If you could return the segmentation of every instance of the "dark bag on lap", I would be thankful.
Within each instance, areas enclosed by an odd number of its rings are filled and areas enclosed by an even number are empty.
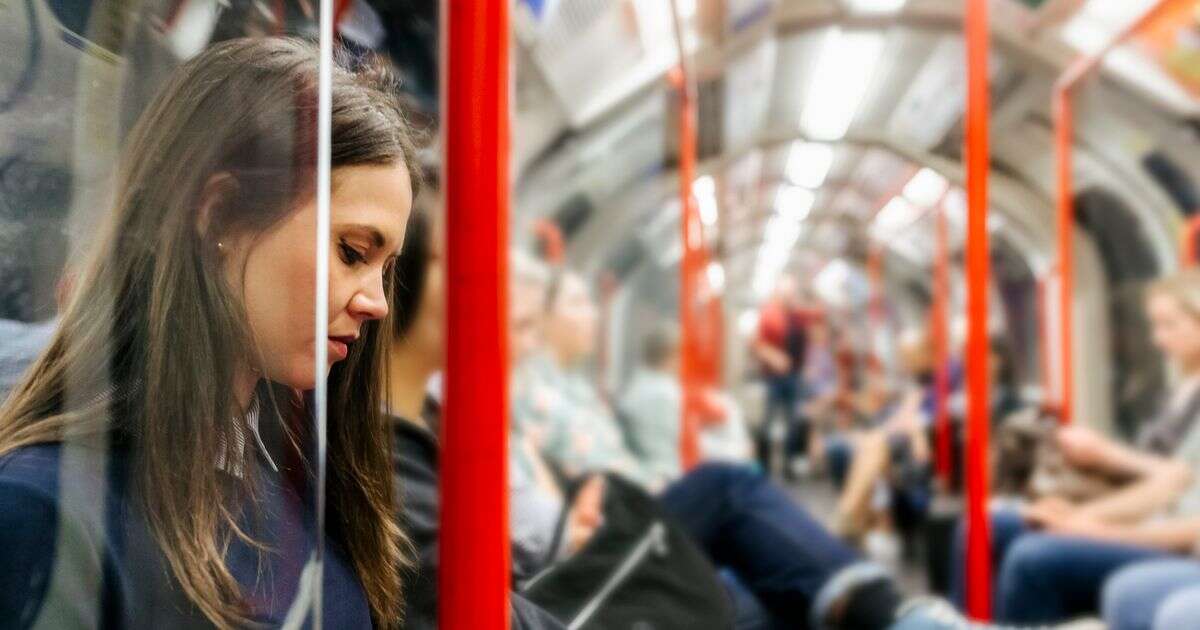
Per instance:
[[[724,629],[733,627],[732,604],[711,563],[683,531],[661,509],[655,500],[639,488],[615,475],[605,475],[604,522],[584,547],[568,559],[553,565],[530,579],[522,589],[523,595],[555,616],[571,629],[626,630]]]

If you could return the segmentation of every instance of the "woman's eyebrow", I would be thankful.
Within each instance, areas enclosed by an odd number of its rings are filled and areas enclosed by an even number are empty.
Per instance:
[[[361,232],[370,238],[374,247],[381,247],[385,245],[387,240],[381,231],[377,228],[370,225],[354,223],[341,223],[331,226],[340,230]]]

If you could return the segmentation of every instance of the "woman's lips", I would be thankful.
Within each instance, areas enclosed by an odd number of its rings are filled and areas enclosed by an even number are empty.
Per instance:
[[[328,354],[330,359],[334,361],[339,361],[345,359],[348,355],[349,344],[353,342],[353,338],[345,337],[328,337]]]

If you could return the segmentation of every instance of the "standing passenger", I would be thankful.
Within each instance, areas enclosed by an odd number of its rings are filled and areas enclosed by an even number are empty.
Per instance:
[[[808,429],[798,411],[802,392],[801,374],[805,366],[807,343],[806,317],[801,307],[797,284],[794,277],[784,274],[778,280],[772,297],[764,304],[760,313],[756,336],[751,346],[752,353],[759,364],[767,395],[764,415],[759,427],[759,458],[765,469],[777,473],[789,474],[788,462],[793,450],[801,455],[808,452]]]

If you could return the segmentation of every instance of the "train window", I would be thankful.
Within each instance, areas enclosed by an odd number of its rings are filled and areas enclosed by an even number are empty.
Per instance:
[[[73,35],[86,38],[88,34],[88,27],[90,22],[94,4],[94,0],[45,0],[46,5],[53,13],[58,22]]]

